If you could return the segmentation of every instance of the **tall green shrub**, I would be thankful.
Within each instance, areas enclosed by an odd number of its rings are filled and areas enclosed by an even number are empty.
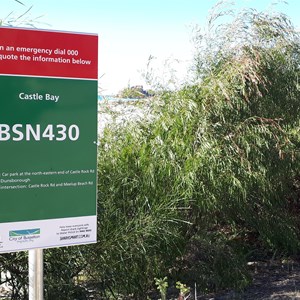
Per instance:
[[[224,14],[219,11],[210,19],[207,32],[198,32],[195,38],[197,49],[194,66],[195,80],[176,92],[166,92],[154,100],[152,121],[142,121],[121,128],[115,125],[108,127],[100,141],[98,173],[99,229],[99,242],[93,249],[92,272],[101,281],[104,288],[126,294],[144,292],[153,285],[153,277],[161,278],[168,273],[179,278],[184,272],[179,263],[180,257],[184,258],[194,243],[200,249],[205,249],[206,253],[198,258],[199,267],[190,280],[201,280],[202,287],[221,288],[228,285],[243,286],[248,281],[243,264],[248,257],[240,249],[251,249],[247,242],[255,236],[255,241],[269,249],[296,252],[299,246],[298,217],[292,213],[290,203],[293,181],[299,169],[299,36],[285,16],[280,14],[272,15],[251,10],[246,10],[234,15],[232,22],[221,24],[218,17]],[[234,254],[240,264],[229,264],[226,257],[234,261]]]
[[[232,22],[215,28],[211,25],[210,37],[214,42],[204,43],[202,34],[196,37],[199,47],[195,62],[197,80],[200,81],[198,102],[203,110],[203,117],[198,126],[204,131],[198,138],[199,151],[203,150],[203,142],[210,141],[214,156],[209,154],[203,168],[199,168],[200,176],[210,182],[209,190],[205,190],[206,184],[204,186],[205,194],[211,194],[214,201],[217,194],[224,195],[215,202],[226,220],[243,222],[259,231],[264,242],[275,247],[279,246],[296,250],[298,246],[298,238],[293,216],[289,214],[287,198],[294,178],[299,168],[299,144],[292,133],[299,129],[299,100],[300,92],[298,83],[299,69],[299,36],[285,15],[260,13],[254,10],[246,10],[234,17]],[[207,153],[201,153],[200,157],[207,156]]]

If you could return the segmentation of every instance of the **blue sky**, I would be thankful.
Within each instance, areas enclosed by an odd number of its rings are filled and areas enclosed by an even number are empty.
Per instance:
[[[159,66],[165,60],[169,58],[178,60],[181,64],[174,64],[178,71],[179,77],[183,76],[192,58],[193,46],[191,42],[192,28],[197,24],[204,24],[210,9],[216,4],[218,0],[19,0],[25,4],[25,7],[13,0],[1,0],[0,19],[4,18],[13,11],[13,15],[18,16],[31,6],[33,6],[26,18],[34,18],[40,16],[39,23],[34,23],[38,28],[95,33],[99,34],[99,75],[102,76],[99,82],[103,94],[109,94],[116,93],[128,85],[145,84],[140,72],[145,69],[149,55],[156,57],[156,65]],[[300,11],[300,0],[291,0],[286,4],[281,3],[277,5],[277,10],[286,13],[299,28],[298,16]],[[236,0],[237,7],[251,7],[260,10],[269,9],[272,0]]]

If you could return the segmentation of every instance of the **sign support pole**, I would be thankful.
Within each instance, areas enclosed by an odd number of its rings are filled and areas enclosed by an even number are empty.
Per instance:
[[[28,260],[29,266],[29,300],[43,300],[43,249],[31,249],[33,250],[29,250]]]

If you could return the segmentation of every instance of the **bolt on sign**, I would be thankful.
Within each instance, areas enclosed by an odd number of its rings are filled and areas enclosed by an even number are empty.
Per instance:
[[[97,104],[98,36],[92,34],[0,27],[0,84],[1,88],[0,103],[0,253],[41,248],[56,247],[92,243],[96,242],[96,225],[97,131]]]

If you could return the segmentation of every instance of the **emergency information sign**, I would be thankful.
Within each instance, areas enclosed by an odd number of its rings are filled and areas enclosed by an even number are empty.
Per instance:
[[[97,157],[97,99],[98,35],[64,32],[0,27],[0,178],[0,253],[32,249],[84,244],[96,242],[96,229],[97,219],[96,215]]]

